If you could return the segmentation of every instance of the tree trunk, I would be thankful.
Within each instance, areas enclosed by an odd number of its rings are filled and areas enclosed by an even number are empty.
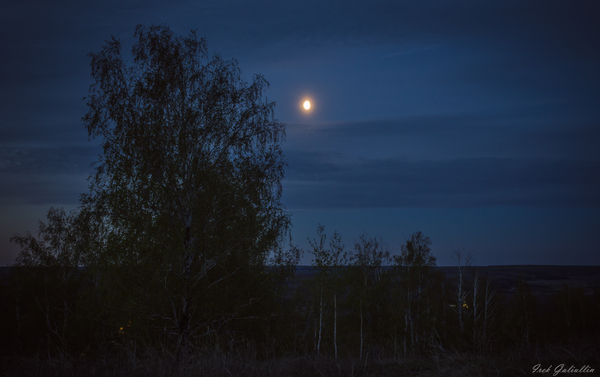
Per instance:
[[[178,321],[179,333],[179,342],[177,352],[177,365],[179,365],[183,362],[188,350],[188,339],[190,332],[189,304],[188,298],[187,298],[185,294],[182,300],[182,311]]]
[[[188,340],[190,333],[190,289],[189,284],[193,260],[193,243],[191,231],[191,226],[192,220],[190,215],[186,215],[186,229],[184,239],[184,247],[183,270],[184,284],[182,298],[182,304],[181,313],[178,319],[179,337],[179,342],[177,352],[177,368],[184,361],[183,358],[188,354]]]
[[[459,282],[458,289],[457,306],[459,319],[459,323],[460,333],[462,334],[464,329],[463,316],[462,317],[463,299],[463,294],[462,289],[463,285],[462,282],[463,278],[462,273],[462,269],[461,271],[459,267]]]
[[[336,296],[334,293],[334,345],[335,359],[337,359],[338,352],[337,345],[337,305]]]
[[[321,280],[320,287],[321,288],[320,295],[320,301],[319,322],[318,336],[317,347],[317,355],[321,354],[320,353],[320,347],[322,335],[322,331],[323,313],[323,285]]]
[[[360,308],[360,343],[359,360],[362,360],[363,346],[363,316],[362,303],[361,301]]]
[[[405,329],[403,341],[404,355],[405,358],[407,354],[407,347],[408,329],[408,308],[406,308],[405,311]]]
[[[484,345],[486,343],[487,327],[488,312],[489,296],[489,282],[487,282],[485,292],[484,310],[483,319],[483,336],[482,336]]]
[[[394,357],[397,357],[397,324],[395,324],[394,339]]]
[[[478,331],[477,333],[478,327],[477,302],[477,296],[479,281],[479,276],[477,270],[475,273],[473,289],[473,318],[474,316],[473,338],[474,342],[478,342]]]
[[[20,296],[21,298],[19,286],[17,286],[16,296],[15,311],[17,326],[17,343],[19,352],[23,351],[22,350],[21,333],[21,303]]]
[[[314,328],[314,350],[316,353],[317,347],[317,326],[318,326],[316,317],[315,316],[314,323],[315,321]]]

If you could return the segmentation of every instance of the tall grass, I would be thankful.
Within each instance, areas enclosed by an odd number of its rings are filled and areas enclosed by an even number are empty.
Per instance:
[[[243,376],[247,377],[304,376],[326,377],[343,376],[445,376],[449,377],[468,376],[531,376],[534,365],[539,364],[545,367],[561,363],[578,367],[589,365],[598,372],[600,350],[592,344],[582,344],[572,347],[556,346],[543,348],[515,349],[496,354],[485,355],[481,353],[440,350],[427,356],[402,358],[385,358],[368,354],[362,361],[355,359],[338,359],[307,355],[294,355],[260,360],[254,351],[247,349],[227,353],[217,350],[198,350],[189,356],[185,363],[176,364],[174,356],[164,349],[150,349],[131,344],[124,345],[105,354],[92,356],[63,354],[52,356],[40,356],[0,360],[5,376],[74,377],[197,377],[222,377]]]

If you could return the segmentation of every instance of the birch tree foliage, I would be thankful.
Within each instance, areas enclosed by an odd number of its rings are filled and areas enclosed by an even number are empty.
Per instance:
[[[189,316],[198,311],[198,295],[244,268],[262,268],[270,252],[277,248],[289,226],[289,217],[280,202],[285,161],[279,145],[285,135],[284,125],[274,119],[274,104],[262,96],[269,83],[258,74],[250,84],[244,81],[236,60],[226,61],[217,55],[209,57],[204,39],[199,39],[193,31],[187,36],[177,36],[166,26],[140,26],[136,28],[131,63],[122,57],[122,43],[113,37],[100,52],[90,54],[93,82],[87,99],[88,111],[83,120],[90,137],[100,137],[103,150],[90,181],[90,194],[84,197],[84,202],[103,215],[108,231],[102,263],[113,266],[135,266],[140,273],[139,287],[156,295],[162,292],[165,300],[155,302],[168,307],[154,308],[155,315],[167,319],[183,332],[190,332]]]
[[[407,286],[408,292],[419,291],[423,288],[424,281],[431,272],[432,268],[436,266],[436,258],[431,252],[431,241],[429,237],[424,236],[422,232],[419,231],[412,234],[410,238],[406,242],[406,244],[401,246],[401,254],[394,256],[394,263],[400,270],[403,282]],[[412,296],[415,293],[408,293]]]
[[[400,279],[400,296],[398,301],[403,307],[398,313],[402,313],[404,325],[403,349],[405,354],[410,350],[415,351],[422,345],[426,332],[431,330],[430,326],[424,326],[429,320],[428,316],[430,304],[427,299],[428,288],[431,288],[433,281],[433,269],[436,265],[436,258],[431,252],[431,240],[420,231],[412,234],[405,244],[401,246],[401,253],[393,257]]]
[[[321,342],[324,336],[323,332],[327,326],[324,322],[329,322],[326,307],[332,307],[333,311],[333,327],[334,353],[337,358],[337,295],[341,289],[342,271],[347,262],[347,254],[344,250],[344,245],[341,240],[341,236],[336,230],[330,240],[328,249],[326,245],[326,241],[325,226],[319,224],[317,227],[317,238],[312,240],[308,239],[311,248],[309,252],[312,256],[311,264],[315,271],[315,275],[310,284],[315,292],[314,296],[317,301],[315,305],[317,312],[318,322],[315,326],[317,330],[315,332],[315,348],[318,355],[321,349]]]
[[[355,310],[359,320],[359,358],[363,358],[363,347],[365,343],[365,335],[370,339],[369,344],[372,344],[372,338],[382,331],[381,323],[387,304],[387,289],[389,285],[388,276],[383,269],[391,261],[391,254],[388,246],[380,238],[370,237],[365,233],[355,240],[353,254],[349,256],[350,266],[348,270],[349,288],[350,297],[359,305]]]

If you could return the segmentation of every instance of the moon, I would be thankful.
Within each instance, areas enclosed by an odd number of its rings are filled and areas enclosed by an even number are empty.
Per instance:
[[[310,101],[306,100],[303,105],[303,106],[305,110],[309,110],[311,106],[311,105]]]

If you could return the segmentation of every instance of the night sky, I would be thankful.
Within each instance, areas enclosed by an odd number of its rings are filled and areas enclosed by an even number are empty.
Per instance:
[[[475,265],[518,264],[600,265],[600,2],[596,0],[546,1],[294,1],[250,2],[241,0],[173,2],[168,5],[150,1],[112,2],[15,2],[3,4],[0,16],[0,265],[12,264],[19,249],[8,241],[13,233],[35,232],[51,206],[75,209],[101,147],[98,138],[90,141],[81,120],[87,110],[83,99],[92,83],[88,53],[99,51],[111,34],[123,41],[128,55],[136,24],[167,24],[177,34],[188,34],[192,28],[207,41],[209,51],[237,60],[249,82],[254,74],[263,74],[271,85],[265,96],[277,102],[275,117],[288,125],[283,149],[289,165],[285,172],[283,203],[292,215],[293,242],[305,248],[320,222],[329,234],[338,229],[347,248],[364,232],[382,238],[396,254],[409,235],[419,230],[431,238],[438,265],[452,265],[451,250],[461,248],[473,251]],[[307,113],[300,108],[305,97],[313,101],[313,110]]]

